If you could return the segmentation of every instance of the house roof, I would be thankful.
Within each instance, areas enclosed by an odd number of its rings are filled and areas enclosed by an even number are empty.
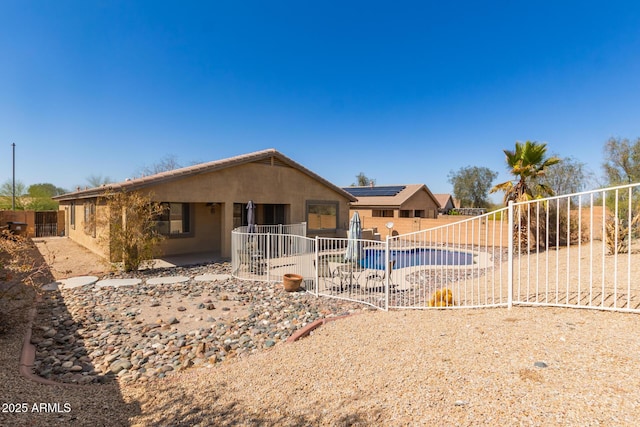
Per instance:
[[[441,207],[444,207],[450,200],[452,204],[455,208],[455,206],[454,200],[451,194],[445,193],[447,194],[439,193],[438,194],[434,194],[435,197],[438,201]]]
[[[352,202],[357,199],[348,192],[330,182],[286,156],[272,148],[223,159],[194,165],[163,172],[156,174],[105,185],[73,192],[54,197],[55,200],[64,201],[69,200],[91,198],[102,195],[106,190],[117,191],[133,191],[201,174],[208,173],[248,163],[261,162],[284,165],[294,168],[332,189]]]
[[[365,186],[343,187],[343,189],[357,197],[357,201],[352,203],[352,207],[375,207],[398,208],[413,196],[420,191],[424,191],[440,206],[438,201],[425,184],[405,184],[403,185],[375,186]]]

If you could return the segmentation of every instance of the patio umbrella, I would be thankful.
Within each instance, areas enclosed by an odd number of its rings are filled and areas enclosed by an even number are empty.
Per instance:
[[[252,200],[250,200],[247,204],[247,219],[248,227],[247,232],[252,233],[256,232],[255,215],[255,206]]]
[[[362,230],[360,218],[358,212],[354,212],[349,224],[347,249],[344,257],[345,261],[357,262],[361,257],[361,242],[358,240],[362,238]]]

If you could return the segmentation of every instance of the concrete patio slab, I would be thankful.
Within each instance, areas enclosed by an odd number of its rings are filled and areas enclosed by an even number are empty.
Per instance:
[[[62,285],[62,283],[58,281],[56,282],[54,282],[44,285],[42,288],[43,291],[54,291],[59,289]]]
[[[93,285],[98,281],[98,277],[94,276],[80,276],[61,280],[56,283],[62,284],[58,287],[66,289],[71,289],[84,286]]]

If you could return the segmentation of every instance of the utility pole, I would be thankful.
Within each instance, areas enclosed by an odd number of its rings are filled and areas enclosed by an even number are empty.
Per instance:
[[[12,211],[15,211],[15,143],[12,143],[13,159],[13,171],[12,190]]]

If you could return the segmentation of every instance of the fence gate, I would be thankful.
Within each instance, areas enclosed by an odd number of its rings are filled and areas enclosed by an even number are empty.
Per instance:
[[[45,237],[56,236],[58,235],[57,222],[57,211],[49,211],[47,212],[35,212],[35,225],[36,237]]]

